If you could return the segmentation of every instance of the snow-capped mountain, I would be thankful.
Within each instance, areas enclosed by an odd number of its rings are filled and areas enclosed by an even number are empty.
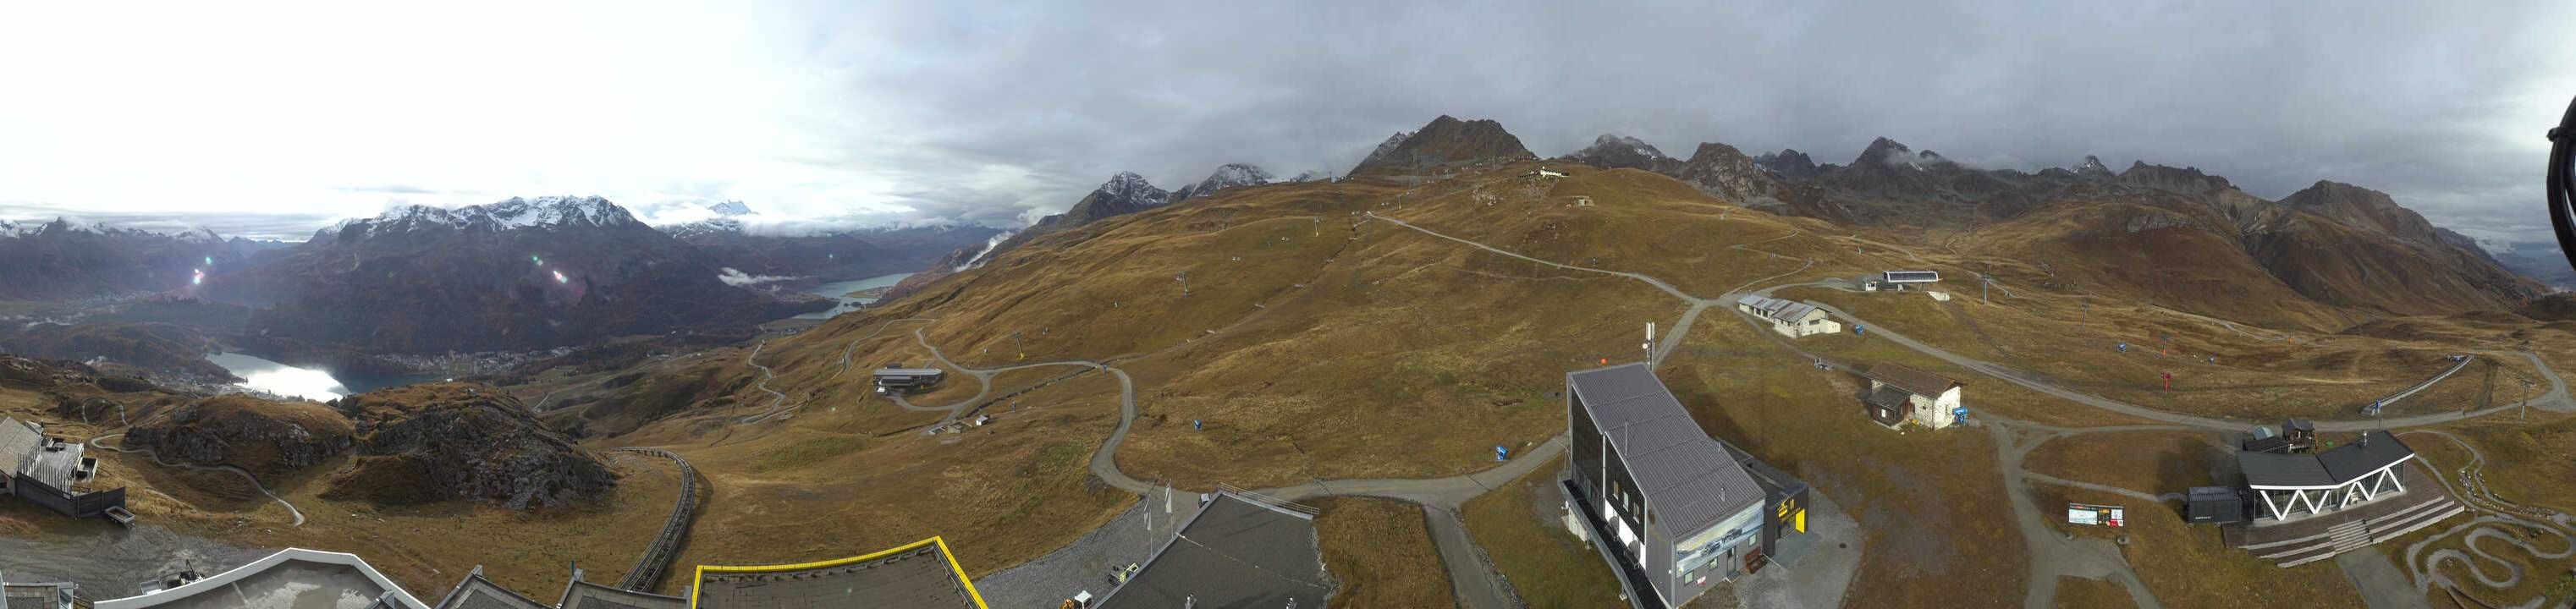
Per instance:
[[[259,308],[251,323],[264,335],[385,352],[425,352],[535,349],[578,344],[602,337],[745,325],[794,314],[809,308],[722,283],[720,266],[705,252],[636,220],[628,210],[600,197],[543,197],[448,209],[412,205],[324,230],[308,243],[276,253],[263,263],[240,268],[220,267],[205,280],[210,299]]]
[[[367,237],[386,234],[437,230],[482,233],[527,229],[546,230],[643,226],[630,212],[602,197],[548,197],[532,199],[514,198],[490,204],[466,206],[452,209],[418,205],[400,207],[371,218],[346,220],[315,235],[316,242]]]
[[[755,215],[753,210],[743,202],[736,200],[729,200],[724,202],[712,205],[706,209],[724,217]]]
[[[247,255],[210,230],[201,227],[169,234],[58,218],[48,221],[0,221],[0,300],[79,297],[147,291],[177,290],[191,287],[195,270],[214,264],[232,265]]]
[[[1271,183],[1273,175],[1254,164],[1230,163],[1221,166],[1200,182],[1186,186],[1172,192],[1169,198],[1169,203],[1178,203],[1191,198],[1208,195],[1227,188],[1242,186],[1255,186]]]

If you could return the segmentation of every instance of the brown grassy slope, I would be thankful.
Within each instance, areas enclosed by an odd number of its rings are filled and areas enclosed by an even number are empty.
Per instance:
[[[2051,519],[2051,528],[2057,533],[2112,538],[2126,535],[2128,543],[2119,547],[2125,560],[2136,570],[2157,599],[2167,607],[2360,607],[2364,602],[2334,561],[2323,561],[2286,569],[2224,544],[2217,527],[2185,524],[2178,509],[2149,506],[2134,498],[2104,492],[2033,483],[2033,499],[2043,510],[2071,502],[2127,506],[2129,519],[2121,529],[2066,524],[2061,516]]]
[[[885,401],[809,406],[781,422],[713,433],[683,420],[658,423],[619,441],[661,445],[689,457],[713,488],[679,564],[778,564],[857,555],[936,535],[944,536],[970,574],[978,576],[1043,555],[1112,518],[1134,498],[1093,481],[1085,463],[1116,419],[1116,384],[1105,375],[1087,374],[1026,394],[1021,412],[996,414],[996,422],[958,434],[930,436],[907,430],[874,430],[854,424],[895,406]],[[683,583],[676,578],[662,589],[676,592]]]
[[[2352,416],[2358,406],[2416,383],[2451,366],[2448,355],[2513,346],[2497,340],[2513,328],[2475,320],[2412,318],[2376,322],[2363,328],[2392,324],[2409,328],[2403,335],[2376,336],[2355,332],[2337,335],[2277,331],[2238,324],[2234,330],[2214,319],[2165,309],[2015,287],[2016,298],[1995,290],[1989,304],[1978,303],[1973,283],[1950,286],[1955,300],[1942,304],[1920,294],[1860,293],[1805,287],[1780,291],[1779,296],[1826,302],[1945,349],[2029,372],[2061,386],[2170,411],[2268,421],[2286,416],[2329,418]],[[2389,409],[2391,415],[2454,410],[2476,399],[2484,369],[2469,370]],[[2510,354],[2493,354],[2502,378],[2533,376],[2526,361]],[[2498,383],[2495,400],[2504,402],[2541,392],[2507,380]],[[2160,372],[2175,374],[2174,390],[2161,390]],[[2115,349],[2121,341],[2131,344],[2127,354]]]
[[[2349,316],[2303,297],[2244,254],[2234,239],[2233,225],[2210,213],[2193,213],[2128,202],[2062,202],[1980,230],[1966,238],[1962,248],[1981,258],[2048,264],[2053,273],[2016,285],[2038,285],[2050,280],[2070,291],[2093,294],[2115,301],[2139,301],[2263,326],[2329,329],[2345,325]]]
[[[1593,544],[1575,537],[1563,526],[1563,493],[1556,485],[1556,468],[1542,468],[1472,500],[1464,508],[1461,515],[1477,545],[1487,552],[1497,568],[1529,606],[1538,609],[1612,607],[1622,606],[1620,584]]]
[[[1747,345],[1741,353],[1675,356],[1658,373],[1712,436],[1736,445],[1801,478],[1834,501],[1861,525],[1868,546],[1845,602],[1850,606],[1903,606],[1918,598],[2019,599],[2026,572],[2012,513],[1995,468],[1995,448],[1988,434],[1964,427],[1945,432],[1898,434],[1865,419],[1855,397],[1864,385],[1848,375],[1816,370],[1797,356],[1758,337],[1748,324],[1722,318],[1706,319],[1693,328],[1694,340],[1710,344]]]
[[[1425,608],[1454,606],[1450,581],[1426,528],[1423,509],[1409,503],[1365,498],[1328,498],[1312,504],[1322,512],[1316,524],[1326,567],[1339,586],[1332,600],[1334,606],[1358,608]]]
[[[2136,606],[2125,586],[2110,581],[2067,576],[2059,578],[2057,593],[2053,606],[2064,609],[2113,609]]]

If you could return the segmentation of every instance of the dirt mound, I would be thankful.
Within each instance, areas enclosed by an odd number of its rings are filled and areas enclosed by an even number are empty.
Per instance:
[[[543,427],[520,401],[491,386],[475,383],[438,383],[363,394],[342,400],[338,406],[356,426],[357,460],[332,476],[324,496],[336,499],[361,499],[390,504],[410,504],[465,499],[521,510],[567,506],[601,494],[616,484],[617,478],[596,454]]]
[[[164,411],[137,423],[125,436],[127,446],[151,449],[166,460],[237,466],[260,475],[279,474],[311,467],[352,447],[354,427],[351,422],[325,405],[307,402],[278,402],[238,395],[209,397]]]

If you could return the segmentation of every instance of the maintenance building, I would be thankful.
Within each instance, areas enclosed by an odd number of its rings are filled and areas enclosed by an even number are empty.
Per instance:
[[[75,487],[95,478],[98,460],[84,456],[85,444],[45,435],[41,426],[0,416],[0,495],[12,496],[74,518],[108,515],[123,523],[130,523],[131,515],[125,511],[125,489],[118,488],[101,492],[83,492]]]
[[[1774,331],[1792,339],[1817,334],[1833,334],[1841,332],[1842,326],[1818,306],[1808,303],[1755,295],[1750,295],[1739,299],[1738,310],[1770,322]]]
[[[2243,486],[2235,487],[2241,511],[2229,515],[2227,499],[2217,492],[2195,489],[2185,515],[2194,522],[2243,522],[2221,525],[2227,543],[2285,567],[2323,560],[2410,533],[2465,511],[2438,481],[2408,464],[2421,461],[2410,447],[2385,431],[2369,431],[2349,443],[2314,453],[2240,451],[2237,456]]]
[[[944,370],[933,368],[920,368],[889,367],[877,369],[873,374],[877,393],[884,394],[900,394],[929,388],[938,384],[944,377]]]
[[[1713,587],[1761,565],[1767,493],[1725,446],[1708,436],[1646,365],[1639,363],[1568,373],[1566,392],[1571,443],[1567,451],[1569,475],[1563,486],[1581,514],[1605,560],[1611,564],[1636,607],[1651,609],[1684,605]]]
[[[1942,429],[1955,424],[1964,410],[1961,395],[1964,383],[1939,374],[1895,363],[1881,363],[1872,367],[1866,374],[1872,386],[1863,401],[1872,420],[1892,429],[1910,421],[1933,429]]]

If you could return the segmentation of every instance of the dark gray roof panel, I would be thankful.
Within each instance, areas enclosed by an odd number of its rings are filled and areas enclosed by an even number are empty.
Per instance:
[[[560,609],[686,609],[687,600],[682,598],[634,592],[594,583],[576,580],[570,583],[564,597],[559,603]]]
[[[2240,468],[2248,484],[2254,486],[2281,487],[2330,487],[2336,485],[2336,481],[2314,455],[2249,452],[2239,452],[2238,457]]]
[[[502,587],[476,573],[470,575],[438,605],[436,609],[552,609],[547,605],[533,600]]]
[[[2336,483],[2349,482],[2399,462],[2415,454],[2412,449],[2385,431],[2371,431],[2362,436],[2362,440],[2341,445],[2315,456]]]
[[[1197,607],[1321,607],[1333,587],[1327,584],[1313,519],[1301,514],[1256,503],[1221,491],[1216,498],[1182,527],[1180,535],[1150,558],[1134,578],[1116,588],[1097,604],[1098,609],[1146,608],[1157,609],[1181,607],[1194,600]]]
[[[1649,368],[1641,363],[1570,373],[1569,386],[1582,400],[1600,430],[1614,446],[1667,533],[1677,536],[1687,535],[1764,500],[1764,493],[1756,482],[1719,442],[1709,437]]]

